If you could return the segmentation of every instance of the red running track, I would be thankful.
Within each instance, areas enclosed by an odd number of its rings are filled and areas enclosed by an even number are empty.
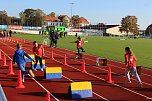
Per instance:
[[[47,66],[61,66],[63,67],[63,79],[59,80],[55,80],[47,81],[43,78],[43,72],[34,72],[36,73],[36,77],[35,79],[39,82],[55,96],[60,100],[62,101],[66,100],[70,100],[70,99],[67,94],[69,83],[72,81],[91,81],[93,86],[93,98],[85,99],[81,100],[87,101],[86,100],[100,101],[104,99],[105,98],[108,100],[117,100],[115,101],[122,100],[129,100],[127,101],[136,100],[141,101],[150,99],[152,96],[152,86],[150,81],[151,79],[150,69],[143,69],[143,73],[149,76],[142,75],[141,77],[143,82],[146,82],[143,84],[143,88],[137,88],[136,85],[135,81],[133,79],[133,83],[128,85],[124,84],[126,78],[125,78],[123,74],[124,72],[124,64],[109,60],[108,63],[108,67],[109,65],[112,69],[112,79],[116,82],[113,84],[109,84],[104,81],[106,79],[107,71],[107,67],[95,67],[95,59],[96,57],[85,54],[84,57],[85,60],[87,65],[86,66],[87,74],[82,73],[78,70],[81,70],[81,61],[83,60],[78,60],[74,59],[74,52],[68,50],[62,49],[56,48],[58,49],[53,49],[55,57],[55,60],[53,61],[50,60],[50,56],[51,52],[52,49],[46,46],[45,48],[46,52],[45,50],[46,58],[45,56]],[[10,101],[18,101],[13,97],[15,96],[19,99],[24,97],[25,95],[25,100],[28,96],[29,99],[37,99],[37,101],[42,101],[42,99],[45,99],[45,93],[47,93],[32,80],[28,77],[25,83],[25,84],[27,88],[23,90],[21,95],[18,90],[12,87],[13,92],[17,91],[16,92],[13,96],[10,96],[10,87],[4,86],[3,88],[6,95],[9,100],[9,98],[11,99],[13,98],[15,99]],[[0,48],[4,51],[11,57],[14,52],[14,50],[16,43],[13,43],[8,41],[2,42],[1,40],[1,44]],[[23,44],[23,50],[24,50],[28,53],[32,53],[32,44],[33,43],[25,41],[27,42]],[[63,66],[62,65],[64,54],[67,54],[68,59],[67,60],[68,66]],[[14,79],[17,77],[15,76],[16,77],[9,79],[15,84],[11,84],[11,85],[15,85],[16,81]],[[6,78],[11,78],[7,76],[6,75],[6,68],[4,74],[2,75]],[[8,85],[10,83],[7,81],[5,81],[4,85]],[[32,89],[33,91],[30,90]],[[3,82],[2,85],[3,86]]]

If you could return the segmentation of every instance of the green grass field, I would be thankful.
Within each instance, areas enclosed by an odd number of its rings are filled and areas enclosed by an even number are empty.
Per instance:
[[[131,47],[137,58],[137,64],[140,65],[150,68],[152,68],[152,54],[151,56],[152,50],[152,40],[150,39],[135,39],[119,40],[119,38],[100,37],[93,36],[89,36],[87,37],[86,37],[89,42],[84,44],[84,48],[85,48],[87,54],[91,54],[92,55],[104,57],[114,60],[120,61],[124,61],[124,48],[127,46]],[[59,47],[64,48],[71,50],[76,51],[76,44],[70,42],[73,42],[77,39],[73,36],[69,36],[65,38],[60,38],[59,41]],[[34,41],[35,40],[39,42],[42,42],[43,39],[47,38],[47,36],[32,35],[26,34],[15,34],[14,37],[17,37],[26,39]]]

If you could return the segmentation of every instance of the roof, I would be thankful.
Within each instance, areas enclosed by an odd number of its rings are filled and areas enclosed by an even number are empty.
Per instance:
[[[96,29],[98,30],[103,29],[109,29],[110,28],[120,26],[118,25],[108,25],[102,24],[99,24],[95,25],[88,25],[80,28],[85,29]]]
[[[88,20],[83,17],[80,17],[78,20],[79,23],[88,24],[89,24]]]
[[[58,21],[58,18],[57,17],[49,16],[45,16],[44,19],[44,21],[52,21],[53,22]]]
[[[60,19],[64,19],[62,18],[67,17],[69,20],[70,18],[70,17],[66,15],[61,15],[57,18]]]

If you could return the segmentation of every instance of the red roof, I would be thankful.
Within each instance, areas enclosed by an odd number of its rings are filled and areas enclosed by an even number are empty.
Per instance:
[[[58,21],[58,18],[57,17],[49,16],[45,16],[44,21],[55,21],[53,22]]]
[[[81,17],[78,19],[79,23],[88,24],[89,24],[88,20],[83,17]]]

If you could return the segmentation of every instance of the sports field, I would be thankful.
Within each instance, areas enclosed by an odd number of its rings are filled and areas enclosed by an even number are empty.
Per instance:
[[[124,54],[124,48],[127,46],[131,47],[137,58],[137,64],[145,67],[152,68],[152,57],[151,53],[152,47],[151,48],[152,42],[152,40],[150,39],[133,39],[119,40],[119,38],[107,37],[103,37],[89,36],[84,38],[86,39],[84,40],[88,40],[89,42],[84,44],[84,48],[86,49],[86,53],[89,54],[97,56],[106,57],[106,58],[114,60],[123,62],[124,60],[123,56]],[[73,42],[77,39],[73,36],[69,36],[65,38],[60,38],[59,41],[59,47],[62,48],[68,49],[74,51],[76,51],[76,45],[70,42]],[[34,41],[35,40],[39,42],[42,42],[43,39],[47,38],[47,36],[23,34],[15,34],[14,37],[22,38]]]

